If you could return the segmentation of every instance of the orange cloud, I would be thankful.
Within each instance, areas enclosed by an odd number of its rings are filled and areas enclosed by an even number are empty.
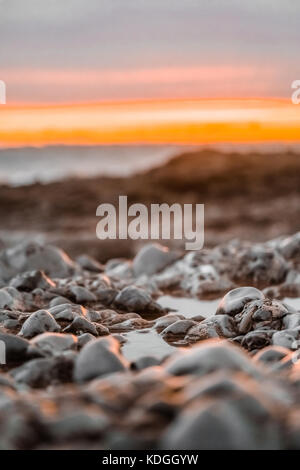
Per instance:
[[[76,145],[140,143],[190,143],[194,144],[224,142],[283,141],[300,141],[300,106],[293,105],[289,100],[256,99],[258,100],[235,99],[237,100],[175,100],[109,103],[81,105],[29,106],[4,106],[0,108],[0,146],[13,145],[21,146],[28,145],[69,144]]]

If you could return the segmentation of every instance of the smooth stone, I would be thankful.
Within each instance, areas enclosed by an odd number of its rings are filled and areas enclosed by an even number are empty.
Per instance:
[[[106,264],[105,271],[107,275],[113,278],[122,279],[131,279],[133,275],[132,263],[129,261],[122,260],[118,259],[111,259],[113,260],[109,260]]]
[[[0,341],[3,341],[5,344],[5,349],[6,363],[8,364],[20,362],[23,362],[31,358],[44,356],[39,350],[34,347],[32,347],[29,341],[25,339],[15,335],[2,332],[0,332]]]
[[[104,414],[96,411],[91,412],[84,410],[72,410],[74,411],[63,416],[58,417],[53,421],[51,421],[47,427],[47,429],[51,437],[57,442],[65,440],[80,439],[89,438],[87,439],[99,438],[107,427],[109,423],[109,418]]]
[[[198,325],[195,321],[188,319],[185,320],[179,320],[173,323],[164,329],[161,333],[161,335],[165,337],[179,335],[177,336],[185,335],[192,327]]]
[[[47,276],[43,271],[39,270],[34,270],[36,271],[32,271],[21,273],[14,277],[10,282],[10,286],[14,287],[21,291],[32,291],[37,288],[46,289],[50,289],[56,286],[55,282]]]
[[[113,303],[118,293],[119,292],[115,289],[111,288],[100,288],[95,291],[95,295],[96,295],[98,301],[102,303],[104,305],[108,306]]]
[[[3,309],[8,308],[14,310],[24,310],[24,306],[20,294],[15,288],[11,287],[5,287],[1,289],[0,290],[0,309]]]
[[[121,290],[116,297],[114,302],[116,306],[122,309],[129,311],[139,312],[150,311],[162,311],[162,309],[159,305],[152,301],[151,295],[144,290],[135,286],[128,286]]]
[[[14,330],[19,326],[19,321],[17,320],[11,319],[7,319],[9,320],[4,321],[3,326],[4,328]]]
[[[90,310],[88,310],[88,317],[91,322],[97,322],[102,320],[102,315],[100,311]]]
[[[294,329],[300,327],[300,313],[292,313],[290,314],[285,316],[283,320],[283,325],[285,329]]]
[[[263,349],[254,355],[256,356],[253,357],[254,361],[256,361],[261,362],[265,364],[272,364],[280,361],[285,357],[290,354],[290,350],[286,348],[279,346],[268,346]]]
[[[226,398],[231,395],[238,393],[242,390],[242,384],[238,380],[234,374],[229,375],[227,371],[222,371],[222,370],[206,375],[208,376],[197,378],[196,380],[192,380],[190,384],[187,384],[184,392],[186,399],[187,404],[191,403],[191,402],[200,398],[204,399],[209,398]]]
[[[96,326],[85,318],[83,317],[76,317],[69,326],[67,326],[64,330],[64,332],[70,332],[82,334],[83,333],[89,333],[95,336],[98,336],[98,334]]]
[[[157,273],[178,259],[178,254],[172,252],[166,247],[164,247],[158,244],[151,244],[145,246],[138,252],[133,261],[133,271],[135,276],[139,276],[143,274],[150,276]]]
[[[262,307],[255,311],[253,315],[252,314],[252,319],[255,321],[268,321],[272,319],[272,312],[269,310],[267,310]]]
[[[90,256],[88,255],[80,255],[80,256],[76,258],[77,263],[81,266],[82,269],[92,272],[97,273],[103,272],[104,270],[104,266],[96,260]]]
[[[85,382],[93,379],[99,377],[116,372],[123,371],[128,367],[128,363],[120,353],[120,344],[116,339],[109,337],[110,338],[97,339],[86,344],[79,353],[75,361],[74,376],[74,380],[77,382]]]
[[[219,315],[215,315],[207,318],[201,322],[197,324],[188,331],[186,339],[195,341],[196,340],[202,340],[211,338],[215,337],[226,338],[231,338],[237,335],[236,334],[234,328],[234,324],[232,318],[228,315]]]
[[[88,311],[82,306],[69,303],[65,303],[67,304],[61,304],[52,307],[48,310],[51,314],[56,320],[68,321],[72,321],[77,317],[83,317],[88,318]]]
[[[49,304],[49,309],[56,306],[69,303],[70,305],[71,303],[71,301],[65,297],[61,296],[57,296],[52,299]]]
[[[266,248],[267,247],[260,245],[262,246],[253,246],[243,252],[237,254],[235,264],[233,276],[234,280],[249,281],[255,283],[279,284],[285,280],[285,277],[288,270],[288,266],[285,260],[277,250]]]
[[[15,388],[13,379],[12,378],[12,377],[7,374],[1,373],[0,374],[0,387],[2,386],[13,389]],[[1,400],[1,396],[0,399],[0,410],[2,405]]]
[[[51,245],[43,245],[36,242],[24,242],[12,248],[8,248],[2,252],[2,256],[11,270],[15,274],[26,271],[41,270],[43,271],[52,278],[65,278],[74,273],[76,267],[74,263],[63,250]]]
[[[23,365],[10,371],[10,373],[16,382],[33,388],[43,388],[52,385],[71,382],[74,359],[72,356],[66,357],[63,355],[40,359],[35,359],[27,362]]]
[[[56,332],[60,331],[60,327],[53,316],[46,310],[40,310],[31,314],[24,323],[19,334],[21,336],[28,338],[32,338],[32,337],[45,332]]]
[[[80,349],[84,346],[89,342],[95,339],[95,336],[89,333],[84,333],[77,337],[78,341],[78,345]]]
[[[77,347],[78,342],[76,336],[70,334],[52,333],[43,333],[39,335],[34,337],[30,342],[37,347],[46,354],[54,356],[59,355],[64,351],[78,348]]]
[[[93,302],[97,301],[97,300],[96,296],[87,289],[85,287],[79,286],[71,286],[70,289],[71,294],[74,296],[76,303],[80,304],[83,303]]]
[[[280,252],[286,259],[290,259],[299,255],[300,253],[300,232],[297,233],[287,238],[286,238],[280,242],[278,248]]]
[[[65,332],[68,331],[81,334],[84,333],[89,333],[93,335],[94,336],[102,335],[106,335],[110,334],[108,328],[102,325],[98,324],[94,324],[83,317],[76,317],[71,324],[64,329]]]
[[[277,332],[273,334],[272,339],[272,344],[276,346],[281,346],[285,348],[293,349],[297,349],[297,340],[299,336],[299,331],[297,330],[283,330]]]
[[[229,398],[221,400],[211,400],[196,402],[182,412],[171,424],[164,433],[160,443],[160,449],[170,449],[224,450],[275,450],[281,448],[281,438],[278,424],[264,404],[254,397],[244,393],[238,398]]]
[[[154,328],[159,331],[161,331],[179,320],[184,320],[185,318],[181,315],[172,314],[168,314],[159,318],[155,321]]]
[[[234,316],[242,311],[245,304],[253,300],[264,300],[264,296],[261,291],[253,287],[240,287],[230,291],[224,296],[219,305],[216,312],[216,315],[225,314],[232,316]]]
[[[165,366],[166,372],[172,375],[194,374],[198,376],[202,376],[215,371],[220,370],[240,371],[252,375],[257,376],[259,372],[256,366],[251,362],[250,358],[246,355],[242,349],[229,343],[224,340],[207,340],[188,349],[183,349],[179,352],[174,354],[166,361]]]
[[[149,326],[149,323],[145,320],[141,318],[129,318],[119,323],[115,323],[109,326],[110,331],[115,330],[122,330],[126,331],[131,330],[136,330],[144,328]]]
[[[244,336],[241,343],[242,346],[250,351],[263,348],[267,346],[271,343],[272,332],[263,330],[254,330],[256,331],[251,331]]]

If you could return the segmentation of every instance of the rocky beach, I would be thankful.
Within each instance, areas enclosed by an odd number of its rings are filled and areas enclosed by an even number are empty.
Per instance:
[[[299,155],[292,153],[264,156],[257,154],[240,155],[201,151],[177,157],[160,167],[125,178],[80,178],[53,183],[16,187],[0,186],[0,229],[1,242],[0,263],[0,345],[5,345],[0,375],[0,449],[300,449],[300,294]],[[104,202],[115,202],[119,194],[127,194],[130,202],[205,203],[205,248],[199,251],[187,252],[179,242],[172,241],[167,244],[127,240],[99,241],[95,235],[97,204]]]

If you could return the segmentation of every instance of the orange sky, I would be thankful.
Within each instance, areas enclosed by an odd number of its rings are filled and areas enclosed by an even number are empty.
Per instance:
[[[111,102],[95,104],[53,105],[8,105],[0,107],[0,146],[20,146],[62,144],[82,145],[136,143],[166,143],[193,144],[227,142],[263,142],[276,141],[291,142],[300,141],[300,106],[294,105],[288,99],[211,99],[175,100],[158,100]]]

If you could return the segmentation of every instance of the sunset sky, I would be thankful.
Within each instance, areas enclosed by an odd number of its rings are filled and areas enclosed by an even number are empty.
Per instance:
[[[300,78],[299,56],[300,32],[300,3],[292,0],[256,0],[242,2],[238,0],[63,0],[0,0],[0,80],[5,80],[7,87],[7,105],[0,105],[0,146],[63,144],[156,143],[192,143],[234,141],[300,141],[300,106],[291,104],[291,82]]]

